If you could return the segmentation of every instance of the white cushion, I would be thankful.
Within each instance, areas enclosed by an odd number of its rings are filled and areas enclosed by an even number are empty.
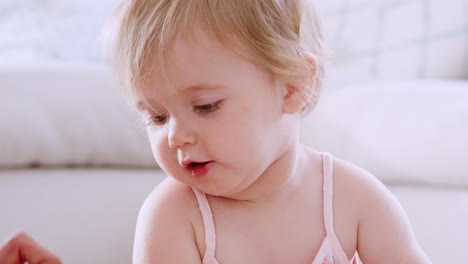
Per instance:
[[[0,206],[2,210],[0,223],[0,242],[16,231],[22,230],[28,233],[60,257],[64,264],[127,264],[132,263],[132,247],[138,213],[140,207],[146,197],[165,177],[164,171],[157,169],[87,169],[30,169],[0,170]]]
[[[330,90],[325,90],[315,110],[304,119],[301,137],[301,141],[322,151],[330,151],[339,157],[354,163],[366,169],[384,181],[391,182],[421,183],[443,185],[457,185],[468,186],[468,81],[369,81],[345,86]]]
[[[466,250],[468,243],[468,227],[466,223],[468,218],[468,190],[460,188],[448,188],[396,185],[389,185],[387,186],[400,202],[407,214],[414,230],[417,240],[422,248],[434,264],[439,263],[465,263],[468,258],[468,251]]]
[[[20,167],[32,165],[55,166],[76,165],[155,166],[145,132],[137,121],[136,114],[130,114],[129,108],[120,96],[116,85],[111,81],[112,77],[100,67],[59,65],[43,67],[12,67],[0,69],[0,81],[1,85],[0,96],[0,167]]]

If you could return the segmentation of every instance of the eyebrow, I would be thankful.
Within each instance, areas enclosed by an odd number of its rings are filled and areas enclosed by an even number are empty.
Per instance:
[[[187,87],[180,90],[179,93],[183,95],[189,94],[198,91],[208,90],[221,89],[226,88],[226,86],[221,84],[200,84],[198,85],[192,85]],[[137,109],[146,109],[151,100],[139,100],[136,105]]]
[[[183,89],[180,90],[180,93],[185,94],[187,94],[195,91],[208,90],[221,89],[226,87],[225,85],[219,84],[200,84],[198,85],[192,85]]]

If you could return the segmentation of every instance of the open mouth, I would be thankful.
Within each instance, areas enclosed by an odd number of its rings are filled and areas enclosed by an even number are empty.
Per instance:
[[[209,161],[205,162],[192,162],[188,164],[186,168],[190,171],[193,176],[198,177],[202,177],[208,174],[208,173],[215,163],[214,161]]]
[[[192,162],[188,164],[187,168],[191,169],[192,168],[199,167],[197,166],[202,166],[208,163],[209,163],[209,161],[207,162],[200,162],[202,163],[196,162]]]

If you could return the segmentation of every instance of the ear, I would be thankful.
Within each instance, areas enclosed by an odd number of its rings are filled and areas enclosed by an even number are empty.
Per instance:
[[[287,114],[294,114],[300,111],[307,101],[305,100],[304,96],[301,95],[301,91],[295,86],[288,84],[286,84],[283,91],[283,112]]]
[[[312,96],[315,89],[315,83],[317,71],[316,60],[310,57],[306,60],[309,62],[309,68],[311,72],[309,72],[309,87],[297,87],[290,84],[286,84],[283,90],[283,98],[282,96],[283,104],[283,112],[287,114],[294,114],[300,112],[302,108],[306,106]]]

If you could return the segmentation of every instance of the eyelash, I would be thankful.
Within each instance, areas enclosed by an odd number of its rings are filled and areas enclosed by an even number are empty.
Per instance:
[[[220,100],[218,101],[213,103],[207,104],[202,105],[194,106],[194,111],[199,112],[206,113],[213,112],[219,109],[222,102],[222,100]]]
[[[201,105],[197,105],[193,107],[193,108],[195,112],[204,113],[210,113],[215,111],[219,109],[223,100],[219,100],[219,101],[213,103]],[[163,115],[152,116],[150,114],[146,126],[150,125],[154,123],[158,125],[163,125],[167,117]]]

